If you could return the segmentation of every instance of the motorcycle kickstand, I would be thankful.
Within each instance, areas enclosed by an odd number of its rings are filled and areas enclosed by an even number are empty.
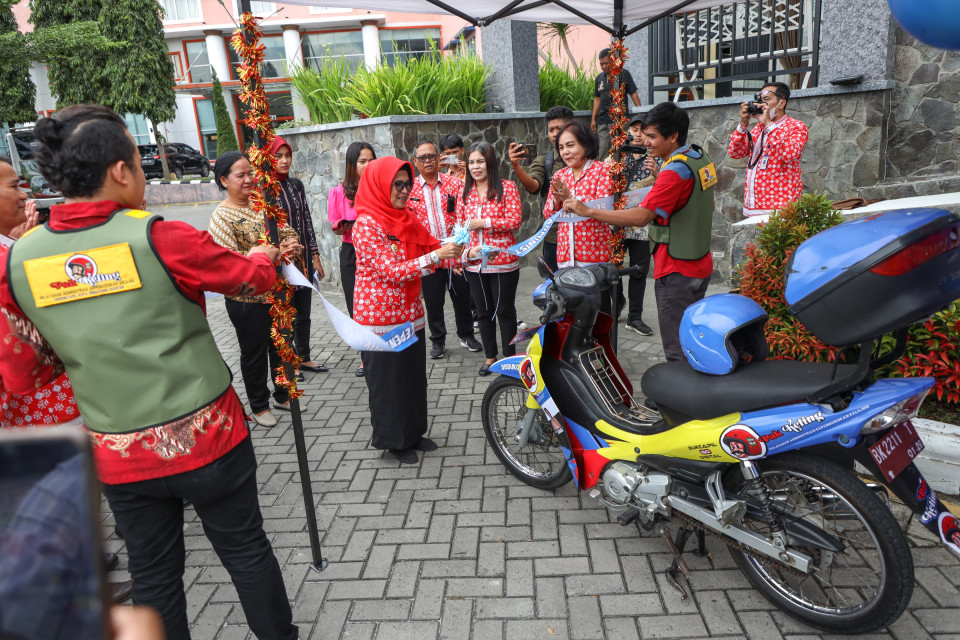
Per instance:
[[[683,557],[683,551],[693,531],[685,526],[677,532],[676,542],[671,538],[668,530],[664,526],[660,532],[662,537],[667,544],[673,554],[674,558],[672,563],[665,573],[668,580],[681,594],[681,600],[685,600],[688,596],[687,590],[681,584],[677,576],[678,572],[682,574],[689,588],[689,579],[691,572]],[[700,543],[704,542],[701,536]]]

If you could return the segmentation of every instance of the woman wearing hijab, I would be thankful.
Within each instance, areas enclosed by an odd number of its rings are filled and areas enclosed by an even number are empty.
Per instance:
[[[311,280],[315,271],[319,280],[324,277],[324,271],[320,260],[318,246],[304,187],[299,179],[289,176],[292,160],[292,150],[288,143],[280,136],[275,136],[271,146],[276,158],[276,174],[281,186],[279,203],[288,215],[288,224],[297,234],[302,241],[304,275]],[[313,372],[326,372],[329,368],[313,361],[310,354],[310,338],[312,289],[308,287],[294,287],[293,303],[296,311],[293,327],[293,340],[296,353],[302,359],[300,369]],[[298,373],[298,378],[302,380],[302,374]]]
[[[362,352],[362,359],[366,374],[373,431],[371,446],[388,450],[402,463],[413,464],[418,460],[416,451],[432,451],[437,445],[425,435],[427,427],[426,360],[424,326],[424,308],[420,294],[420,277],[433,272],[443,260],[461,256],[462,247],[452,243],[442,246],[405,207],[413,184],[413,169],[411,165],[394,157],[385,157],[370,162],[363,172],[355,200],[358,216],[352,231],[357,260],[354,300],[354,319],[380,336],[404,323],[412,322],[417,338],[417,342],[400,352]]]

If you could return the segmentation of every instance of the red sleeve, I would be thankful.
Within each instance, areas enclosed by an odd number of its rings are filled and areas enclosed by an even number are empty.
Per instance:
[[[749,156],[750,148],[746,130],[742,130],[739,123],[737,127],[731,134],[728,149],[728,156],[734,159],[740,159]]]
[[[158,221],[151,227],[151,238],[158,254],[179,288],[193,300],[203,305],[205,290],[230,295],[256,295],[269,290],[275,282],[277,272],[267,256],[259,253],[249,257],[226,248],[215,242],[208,232],[198,230],[187,223],[175,221]]]
[[[512,181],[503,181],[503,198],[502,202],[497,204],[498,212],[490,217],[490,228],[499,231],[515,231],[520,228],[522,221],[522,207],[518,190]]]
[[[675,171],[665,170],[660,172],[652,188],[640,206],[655,212],[658,217],[664,221],[668,220],[670,215],[681,208],[688,201],[693,189],[693,178],[684,180]]]

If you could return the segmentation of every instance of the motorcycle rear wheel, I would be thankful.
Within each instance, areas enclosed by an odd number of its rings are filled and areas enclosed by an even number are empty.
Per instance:
[[[730,548],[735,562],[754,587],[775,606],[808,625],[836,633],[866,633],[892,624],[902,613],[911,599],[914,581],[913,560],[906,540],[894,516],[878,497],[851,473],[828,461],[799,454],[783,454],[759,462],[761,478],[771,492],[771,504],[776,511],[805,519],[841,541],[845,549],[839,553],[801,546],[793,547],[813,557],[812,570],[803,576],[786,570],[779,564]],[[769,533],[769,524],[749,518],[744,523],[755,531]],[[744,488],[748,495],[757,488],[748,486]]]
[[[517,441],[520,426],[527,411],[526,400],[529,393],[521,382],[513,378],[502,376],[491,384],[485,392],[481,409],[483,428],[489,445],[502,464],[514,475],[526,484],[540,489],[551,490],[564,485],[572,479],[572,475],[553,429],[541,410],[538,411],[527,443],[522,449]]]

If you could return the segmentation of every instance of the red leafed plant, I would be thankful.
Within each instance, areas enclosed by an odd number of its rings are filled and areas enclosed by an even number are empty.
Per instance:
[[[889,375],[901,377],[932,377],[937,381],[931,392],[931,397],[943,403],[957,405],[960,401],[960,303],[954,302],[950,307],[936,314],[924,322],[912,326],[909,331],[909,339],[905,355],[892,365]]]
[[[784,298],[784,267],[792,253],[803,241],[822,230],[838,224],[842,219],[838,212],[833,211],[831,202],[821,195],[807,194],[772,214],[768,222],[760,225],[756,241],[746,247],[746,260],[740,270],[741,285],[740,292],[760,304],[770,317],[764,328],[771,358],[812,361],[835,361],[838,352],[818,339],[791,314]]]

